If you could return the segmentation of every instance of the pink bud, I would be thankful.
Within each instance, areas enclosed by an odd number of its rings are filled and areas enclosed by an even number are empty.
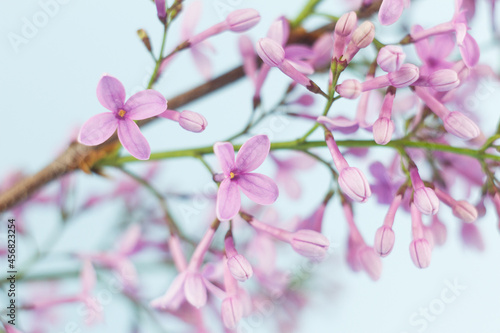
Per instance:
[[[302,229],[295,232],[290,235],[290,243],[294,250],[298,253],[304,256],[314,260],[322,260],[326,254],[330,244],[328,239],[323,235],[315,231],[306,229]]]
[[[393,45],[389,45],[382,48],[379,52],[377,58],[377,62],[381,69],[387,72],[393,72],[399,70],[405,61],[406,55],[400,46]]]
[[[366,178],[362,172],[358,168],[352,167],[346,167],[340,171],[338,182],[343,192],[353,200],[360,202],[365,202],[371,195],[371,189],[369,184]]]
[[[246,258],[242,254],[238,254],[229,258],[228,259],[227,264],[232,276],[237,280],[243,282],[252,277],[253,271],[252,267]]]
[[[456,203],[452,208],[453,215],[459,218],[465,222],[467,223],[471,223],[475,221],[477,219],[478,215],[477,209],[472,205],[466,201],[462,200],[461,200],[456,202]]]
[[[273,40],[269,38],[260,38],[256,45],[256,50],[258,54],[261,58],[268,66],[272,67],[276,67],[280,66],[283,62],[285,58],[285,52],[283,48],[280,44]]]
[[[180,126],[185,129],[192,132],[198,133],[204,131],[207,125],[207,121],[201,114],[186,110],[180,113],[179,122]]]
[[[419,68],[412,64],[403,64],[399,70],[392,72],[388,74],[388,78],[391,85],[397,88],[407,87],[416,81],[419,77]]]
[[[356,26],[357,20],[356,12],[350,12],[345,14],[340,17],[335,26],[334,37],[334,46],[332,58],[339,60],[343,54],[349,37],[353,31]]]
[[[374,139],[376,143],[382,145],[386,145],[391,139],[395,128],[394,124],[392,120],[386,117],[381,117],[374,123],[373,128],[373,133]]]
[[[156,5],[157,9],[157,14],[160,21],[165,22],[166,20],[166,0],[155,0]]]
[[[354,30],[351,41],[358,49],[364,48],[371,44],[374,38],[375,34],[375,28],[373,24],[369,21],[364,21],[359,27]]]
[[[377,231],[375,237],[374,247],[379,256],[385,257],[392,251],[395,241],[395,236],[394,231],[389,227],[383,224]]]
[[[431,257],[432,253],[430,244],[426,239],[422,238],[423,239],[417,239],[412,241],[410,245],[410,253],[413,263],[419,268],[425,268],[430,265]]]
[[[376,253],[373,248],[365,245],[366,246],[361,247],[358,253],[359,259],[363,269],[370,277],[371,279],[375,281],[379,279],[382,271],[382,262],[380,258]]]
[[[342,15],[336,23],[334,33],[339,36],[346,37],[350,35],[356,26],[357,22],[357,17],[356,12],[352,11]]]
[[[436,195],[434,191],[430,188],[426,187],[421,187],[414,190],[414,201],[415,205],[422,214],[429,215],[433,215],[437,213],[439,208],[439,200]]]
[[[469,118],[461,113],[460,112],[452,111],[445,117],[444,122],[444,126],[447,132],[456,136],[462,139],[469,140],[478,137],[481,132],[477,125]]]
[[[358,98],[362,91],[362,87],[360,82],[358,80],[352,79],[347,79],[349,80],[345,80],[342,84],[336,86],[336,90],[339,95],[345,98],[350,99],[354,99]]]
[[[260,20],[260,16],[258,12],[254,9],[240,9],[229,13],[226,19],[226,23],[228,24],[230,30],[234,32],[243,32],[248,30],[254,27]]]
[[[428,78],[428,83],[430,87],[437,91],[448,91],[455,88],[460,84],[460,79],[459,81],[457,73],[453,70],[449,69],[443,69],[433,72]]]
[[[224,326],[229,329],[236,329],[237,326],[243,315],[243,307],[241,303],[238,298],[234,297],[228,297],[223,300],[221,307],[221,314]]]

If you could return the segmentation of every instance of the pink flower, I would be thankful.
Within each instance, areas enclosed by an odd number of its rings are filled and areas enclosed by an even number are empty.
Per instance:
[[[410,253],[413,263],[419,268],[427,268],[430,264],[432,252],[432,248],[430,243],[428,239],[424,236],[424,228],[421,217],[421,214],[418,208],[414,204],[410,204],[411,213],[412,221],[412,231],[413,239],[410,245]]]
[[[166,21],[167,14],[166,13],[166,0],[155,0],[155,2],[157,9],[157,15],[161,22],[165,23]]]
[[[438,212],[439,206],[439,200],[435,193],[433,189],[426,187],[419,174],[416,166],[410,167],[410,175],[414,192],[414,203],[417,208],[421,212],[426,215],[434,215]]]
[[[406,55],[400,46],[393,45],[389,45],[381,48],[377,57],[377,62],[381,69],[387,72],[393,72],[399,70],[404,62],[406,57]]]
[[[92,146],[101,144],[111,137],[114,132],[118,129],[118,137],[124,148],[128,150],[134,157],[141,160],[145,160],[149,159],[150,153],[150,147],[144,136],[142,135],[138,126],[134,121],[150,118],[158,115],[167,109],[167,101],[161,94],[153,90],[147,90],[136,93],[125,102],[125,90],[120,81],[113,77],[108,75],[104,75],[99,82],[97,89],[97,96],[100,103],[111,112],[102,113],[94,116],[87,121],[82,127],[79,134],[78,141],[83,144]]]
[[[214,152],[217,157],[222,168],[223,174],[216,175],[216,180],[221,182],[217,196],[216,211],[218,219],[223,220],[229,220],[238,214],[241,204],[239,189],[250,199],[255,202],[262,205],[268,205],[275,202],[279,194],[278,188],[272,179],[267,176],[257,173],[250,173],[264,162],[270,150],[270,141],[266,135],[258,135],[251,138],[241,146],[235,161],[234,152],[234,148],[232,144],[228,142],[219,142],[214,145]]]
[[[198,133],[204,131],[207,126],[207,122],[205,118],[200,114],[192,111],[186,110],[180,112],[173,110],[167,110],[162,113],[158,116],[160,117],[172,120],[178,122],[180,126],[186,130],[191,132]]]
[[[299,182],[296,178],[296,172],[310,169],[314,166],[316,161],[307,155],[306,154],[302,154],[283,159],[278,159],[274,154],[270,154],[270,156],[277,166],[277,171],[275,177],[276,182],[285,190],[289,197],[295,200],[299,199],[301,195],[301,186]]]

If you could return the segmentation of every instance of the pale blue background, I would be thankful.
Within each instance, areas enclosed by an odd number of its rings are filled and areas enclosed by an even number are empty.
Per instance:
[[[148,31],[156,51],[162,28],[155,16],[155,6],[149,1],[67,1],[39,32],[16,52],[8,41],[8,33],[20,33],[24,18],[30,18],[41,10],[39,1],[3,1],[0,5],[0,116],[0,176],[17,167],[32,173],[51,161],[78,126],[91,116],[103,110],[95,97],[96,84],[103,73],[114,75],[122,81],[129,95],[143,87],[153,68],[151,59],[136,36],[136,30],[142,27]],[[409,256],[410,228],[409,216],[399,213],[395,225],[397,240],[393,253],[384,260],[384,269],[381,280],[374,284],[365,274],[352,274],[344,260],[347,230],[337,199],[328,208],[325,218],[325,233],[332,241],[332,254],[326,262],[314,268],[314,276],[306,285],[312,298],[299,320],[298,332],[392,333],[419,332],[409,321],[412,314],[439,297],[446,287],[445,280],[456,281],[467,287],[424,331],[430,333],[453,332],[500,333],[500,286],[498,218],[492,211],[478,223],[486,242],[486,252],[478,253],[464,248],[460,240],[458,222],[447,207],[442,207],[448,229],[448,241],[444,247],[434,249],[431,267],[423,271],[415,268]],[[157,123],[143,130],[154,151],[205,145],[224,138],[239,130],[248,117],[252,88],[247,80],[188,106],[208,118],[209,126],[204,133],[195,135],[181,130],[176,124],[165,122]],[[115,204],[79,218],[64,235],[66,241],[56,245],[55,251],[62,252],[91,249],[111,242],[110,234],[116,235],[116,211],[120,206]],[[254,39],[264,36],[270,23],[281,14],[294,18],[304,1],[283,2],[214,0],[204,2],[205,10],[197,31],[221,20],[216,9],[221,3],[236,9],[250,7],[260,10],[262,21],[251,33]],[[207,173],[196,161],[183,160],[168,164],[167,173],[162,178],[169,187],[190,192],[202,189],[210,180]],[[328,173],[319,166],[300,179],[309,186],[300,205],[294,204],[282,195],[276,205],[287,211],[284,220],[295,214],[307,215],[326,191]],[[170,97],[202,82],[188,55],[177,59],[156,89]],[[452,18],[453,2],[424,0],[412,3],[411,15],[405,12],[404,22],[431,26]],[[237,35],[227,34],[213,39],[217,54],[212,57],[217,74],[239,64],[240,60],[235,44]],[[376,229],[381,225],[386,209],[377,207],[373,200],[363,206],[356,205],[356,222],[370,245]],[[90,329],[83,326],[83,332],[125,332],[133,317],[125,319],[120,313],[129,310],[118,295],[107,308],[107,324]],[[52,229],[57,228],[57,214],[52,211],[40,210],[30,213],[28,222],[37,231],[36,244],[42,244]],[[485,1],[480,1],[472,33],[482,45],[489,44],[492,38],[488,31],[490,20]],[[275,315],[275,309],[264,313],[264,319],[245,320],[243,332],[268,332],[274,330],[271,317]],[[273,140],[283,140],[295,137],[310,125],[287,121],[284,130],[275,131]],[[166,270],[155,273],[155,291],[148,292],[148,296],[153,297],[163,292],[174,274]],[[268,91],[266,105],[272,105],[272,100],[279,98],[287,81],[274,71],[270,78],[278,88]],[[490,109],[497,122],[498,86],[492,86],[496,91],[480,103],[480,112]],[[109,181],[81,176],[79,185],[88,190],[109,186]],[[397,41],[403,34],[395,27],[381,27],[377,24],[377,31],[382,32],[384,42]],[[345,12],[339,1],[324,1],[322,10],[336,16]],[[498,51],[488,50],[481,58],[498,69]],[[177,24],[169,36],[169,49],[179,41]],[[74,308],[68,307],[63,314],[66,319],[79,321]],[[192,234],[200,236],[198,226],[203,222],[185,223]],[[32,251],[35,243],[21,245],[22,254]],[[483,127],[489,134],[495,122],[482,122]],[[272,174],[271,163],[262,168],[262,172]],[[320,76],[317,81],[324,86],[326,77]],[[145,332],[154,331],[154,325],[143,328]],[[282,255],[291,254],[290,249],[283,249]],[[367,166],[357,162],[357,166],[365,170]],[[29,290],[20,291],[29,297]],[[301,269],[294,263],[293,270]]]

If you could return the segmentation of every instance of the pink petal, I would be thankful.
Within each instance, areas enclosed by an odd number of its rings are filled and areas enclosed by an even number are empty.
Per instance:
[[[187,273],[183,272],[176,277],[171,284],[166,293],[162,296],[156,299],[151,302],[151,306],[157,308],[165,309],[174,310],[178,309],[185,297],[184,294],[184,285],[186,278]]]
[[[455,45],[452,34],[441,34],[434,36],[433,43],[433,52],[432,52],[435,59],[446,59],[454,49]]]
[[[462,44],[459,44],[459,49],[462,56],[464,62],[468,67],[472,67],[476,65],[479,61],[480,53],[479,47],[476,41],[471,35],[467,33]]]
[[[97,96],[100,103],[106,108],[112,111],[117,111],[123,107],[125,101],[126,95],[125,89],[121,82],[117,79],[113,77],[108,75],[104,75],[99,82],[97,88]]]
[[[116,131],[119,121],[113,113],[105,112],[96,115],[92,117],[84,123],[81,129],[78,137],[78,141],[83,144],[91,146],[98,145],[106,141]]]
[[[218,159],[220,165],[225,176],[229,177],[230,173],[234,168],[235,162],[235,155],[234,148],[232,144],[228,142],[218,142],[214,144],[213,150],[214,148],[214,153]]]
[[[236,167],[239,172],[249,172],[254,170],[262,164],[266,158],[269,152],[270,148],[270,143],[269,138],[265,135],[258,135],[251,138],[244,143],[240,149],[237,155],[236,160]]]
[[[186,8],[183,15],[184,15],[181,28],[181,38],[184,40],[189,39],[194,34],[194,30],[197,24],[200,20],[202,9],[202,1],[194,1]]]
[[[193,58],[195,65],[196,66],[198,70],[206,80],[209,80],[212,76],[212,65],[209,57],[200,50],[199,45],[194,45],[196,46],[191,47],[191,54]]]
[[[83,267],[80,274],[80,278],[82,283],[82,293],[85,297],[89,295],[94,287],[96,283],[96,274],[92,264],[90,260],[86,259],[85,259],[83,263]]]
[[[124,254],[128,254],[132,252],[136,246],[140,238],[141,234],[141,228],[139,224],[132,224],[121,237],[119,240],[118,247],[118,252]]]
[[[238,213],[241,206],[241,199],[237,183],[226,177],[221,183],[217,195],[216,210],[217,218],[222,221],[229,220],[235,217]]]
[[[401,0],[383,0],[379,12],[379,20],[382,25],[390,25],[396,22],[402,14],[404,6],[404,2]]]
[[[158,115],[163,112],[167,109],[167,102],[164,96],[158,92],[153,90],[145,90],[137,93],[130,97],[125,104],[124,108],[126,112],[126,117],[133,120],[140,120],[150,118]]]
[[[310,75],[314,73],[314,69],[312,65],[305,61],[299,60],[292,60],[288,59],[289,62],[295,69],[303,74],[308,75]]]
[[[272,23],[267,33],[267,37],[272,39],[274,40],[281,45],[286,45],[287,39],[288,41],[290,27],[288,22],[285,17],[282,16]]]
[[[430,55],[431,54],[431,50],[430,46],[429,41],[427,38],[423,38],[415,43],[415,47],[419,58],[425,61]],[[422,26],[418,25],[416,25],[412,27],[411,34],[413,35],[418,33],[424,30]]]
[[[279,191],[277,186],[273,180],[269,177],[261,174],[255,173],[246,173],[244,174],[240,174],[237,179],[237,183],[244,194],[250,199],[258,204],[264,205],[268,205],[274,203],[279,195]]]
[[[118,137],[123,146],[131,155],[140,160],[145,160],[149,159],[150,154],[151,150],[149,145],[146,139],[142,134],[137,124],[133,121],[127,118],[122,119],[124,120],[119,121],[118,128]]]
[[[187,275],[186,280],[184,286],[184,293],[188,302],[197,308],[203,307],[206,303],[207,299],[207,291],[205,285],[201,276],[201,274],[197,273],[191,273]]]

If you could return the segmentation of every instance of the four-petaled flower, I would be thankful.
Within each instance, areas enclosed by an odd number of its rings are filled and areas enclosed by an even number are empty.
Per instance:
[[[145,160],[149,159],[151,149],[146,139],[142,134],[138,126],[134,121],[153,117],[159,115],[167,109],[167,101],[161,94],[153,90],[145,90],[137,93],[132,96],[125,102],[126,95],[124,87],[118,79],[108,75],[104,75],[98,83],[97,92],[97,96],[100,103],[112,113],[107,112],[98,114],[89,119],[82,127],[78,137],[78,141],[83,144],[92,146],[101,144],[111,137],[116,130],[118,130],[118,137],[124,148],[128,150],[134,157],[141,160]]]
[[[251,138],[242,145],[235,160],[235,154],[233,145],[228,142],[219,142],[214,145],[214,152],[218,159],[222,168],[223,174],[219,174],[215,176],[216,180],[221,182],[217,196],[216,212],[219,220],[230,220],[238,214],[241,204],[241,200],[239,189],[250,199],[258,204],[265,205],[271,204],[275,202],[279,193],[278,188],[274,182],[270,177],[257,173],[250,173],[262,164],[269,153],[270,147],[270,141],[266,135],[258,135]]]

